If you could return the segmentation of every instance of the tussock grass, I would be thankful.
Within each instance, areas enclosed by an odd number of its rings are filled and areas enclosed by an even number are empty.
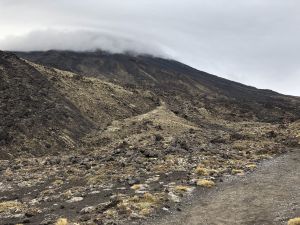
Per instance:
[[[195,169],[195,173],[199,175],[206,176],[210,175],[209,174],[209,170],[201,166],[199,166]]]
[[[135,190],[139,190],[142,189],[143,186],[140,184],[133,184],[135,185],[131,186],[131,189]]]
[[[234,175],[243,175],[244,173],[244,171],[240,169],[232,169],[231,173]]]
[[[116,209],[109,209],[104,212],[104,213],[107,217],[112,218],[116,218],[118,214]]]
[[[247,143],[248,142],[238,141],[232,144],[234,145],[232,147],[237,150],[240,151],[242,151],[248,148]]]
[[[100,184],[104,182],[104,175],[102,174],[98,175],[92,175],[88,177],[87,178],[87,183],[90,185]]]
[[[119,214],[128,215],[129,215],[133,212],[132,211],[129,206],[129,204],[125,202],[122,202],[117,205],[118,211]]]
[[[56,225],[68,225],[68,220],[65,218],[59,218],[55,224]]]
[[[154,195],[150,193],[147,192],[142,195],[143,196],[136,195],[130,198],[126,199],[125,199],[117,206],[120,207],[121,207],[125,209],[124,212],[126,212],[129,214],[132,212],[136,212],[140,215],[142,216],[146,216],[152,213],[155,208],[160,204],[160,196]]]
[[[288,225],[300,225],[300,217],[295,218],[291,219],[288,221]]]
[[[253,170],[257,168],[257,165],[255,164],[249,164],[245,166],[247,167],[245,168],[251,169],[249,170]]]
[[[190,187],[181,185],[179,185],[175,187],[175,190],[179,192],[188,192],[190,189]]]
[[[62,180],[56,180],[52,182],[52,185],[56,186],[60,186],[64,184],[64,181]]]
[[[157,203],[158,202],[158,198],[152,194],[147,192],[143,195],[143,199],[148,202]]]
[[[6,202],[1,202],[0,205],[0,213],[2,212],[6,212],[12,210],[22,209],[23,208],[23,204],[19,202],[15,201],[4,201]]]
[[[203,187],[211,188],[211,187],[215,186],[215,183],[213,181],[204,179],[201,179],[197,181],[197,185]]]

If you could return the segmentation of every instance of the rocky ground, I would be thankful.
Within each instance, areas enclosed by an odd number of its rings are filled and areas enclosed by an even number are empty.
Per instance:
[[[92,135],[86,138],[89,148],[81,149],[70,154],[53,156],[30,158],[21,158],[0,161],[1,180],[0,185],[0,216],[3,224],[27,223],[32,224],[52,224],[60,217],[67,218],[69,222],[84,224],[122,224],[137,223],[161,210],[168,211],[179,207],[178,204],[195,190],[204,187],[208,188],[221,182],[224,176],[233,175],[242,176],[253,171],[262,160],[271,158],[285,152],[288,147],[298,146],[299,142],[299,123],[287,125],[277,125],[245,122],[237,123],[220,122],[226,132],[218,128],[204,129],[196,128],[179,118],[169,116],[169,121],[163,117],[167,109],[162,105],[151,112],[123,120],[114,121],[101,135]],[[105,146],[98,146],[98,139],[110,138]]]
[[[288,153],[260,164],[255,172],[246,176],[234,177],[226,177],[223,182],[215,188],[207,190],[200,190],[193,195],[193,197],[185,201],[180,211],[167,212],[155,219],[150,219],[143,224],[154,225],[167,225],[171,224],[178,225],[184,224],[191,225],[205,225],[209,224],[214,225],[220,224],[227,225],[253,224],[262,225],[297,225],[300,221],[300,197],[299,193],[300,189],[300,152],[298,148]]]
[[[242,176],[255,170],[261,161],[286,153],[288,149],[299,148],[300,142],[300,101],[298,97],[285,96],[268,90],[260,90],[200,72],[174,61],[145,57],[135,57],[124,55],[109,55],[101,53],[55,53],[61,56],[48,58],[60,63],[68,62],[71,71],[65,71],[37,64],[21,59],[10,53],[0,52],[0,214],[0,224],[55,224],[59,218],[63,218],[56,224],[65,225],[67,220],[71,224],[139,224],[146,219],[162,211],[169,212],[180,208],[181,202],[196,191],[216,186],[227,176]],[[120,80],[108,82],[119,77]],[[88,72],[93,76],[84,76]],[[79,71],[72,69],[74,65]],[[124,84],[128,80],[133,82]]]

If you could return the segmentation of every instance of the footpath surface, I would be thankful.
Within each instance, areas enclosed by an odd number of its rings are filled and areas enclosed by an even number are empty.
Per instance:
[[[183,211],[166,215],[150,224],[159,225],[166,225],[170,224],[175,225],[264,225],[274,225],[287,224],[289,218],[300,217],[300,150],[293,150],[293,152],[288,153],[273,160],[263,163],[255,172],[244,177],[222,183],[217,187],[195,197],[190,206],[183,207]]]

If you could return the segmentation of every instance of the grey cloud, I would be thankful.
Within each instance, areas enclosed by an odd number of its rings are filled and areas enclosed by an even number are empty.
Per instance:
[[[261,88],[273,89],[287,94],[300,95],[300,74],[299,58],[300,46],[299,42],[300,36],[300,2],[296,0],[253,0],[249,1],[231,0],[188,0],[184,1],[170,0],[88,0],[82,1],[60,0],[29,0],[25,1],[13,0],[1,0],[0,5],[0,27],[3,28],[0,34],[0,48],[12,50],[40,50],[57,49],[92,50],[98,48],[114,52],[133,51],[139,53],[144,53],[173,58],[205,71]]]
[[[3,49],[8,50],[23,51],[54,50],[63,50],[86,51],[91,51],[99,49],[111,52],[112,53],[123,53],[128,52],[134,54],[149,54],[162,57],[168,57],[161,49],[158,44],[152,43],[146,43],[135,39],[129,35],[125,35],[114,33],[85,30],[75,30],[69,31],[53,29],[47,29],[45,30],[39,30],[31,32],[24,36],[10,36],[5,39],[2,44]]]

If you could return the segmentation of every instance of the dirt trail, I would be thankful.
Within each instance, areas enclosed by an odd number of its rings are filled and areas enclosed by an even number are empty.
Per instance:
[[[300,150],[294,150],[294,152],[289,153],[274,160],[265,163],[253,173],[242,178],[235,179],[231,181],[226,181],[217,187],[195,197],[191,205],[183,208],[183,211],[174,213],[159,220],[151,224],[164,225],[170,224],[175,225],[232,225],[236,224],[241,225],[260,225],[287,224],[288,219],[293,217],[300,216]]]

